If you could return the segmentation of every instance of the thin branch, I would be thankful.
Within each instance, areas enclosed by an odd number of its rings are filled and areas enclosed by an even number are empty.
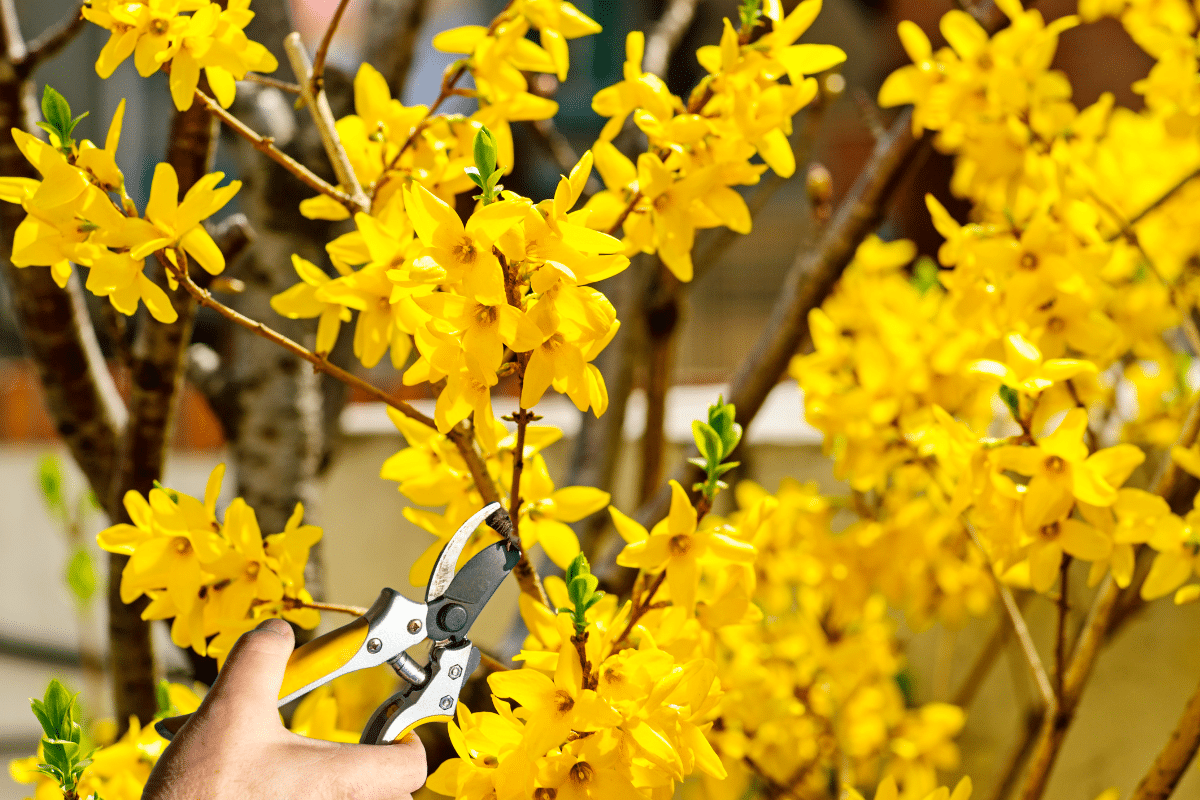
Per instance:
[[[27,45],[27,53],[19,63],[18,70],[22,76],[28,76],[42,63],[59,53],[70,43],[83,28],[86,21],[81,12],[84,4],[80,3],[74,10],[52,27],[48,29]]]
[[[255,148],[277,162],[309,187],[334,199],[352,211],[369,210],[360,206],[349,195],[326,182],[302,164],[277,148],[272,137],[264,137],[254,131],[224,109],[215,100],[198,88],[194,94],[202,102],[209,112],[246,140]]]
[[[1055,642],[1055,696],[1061,700],[1065,675],[1066,661],[1068,602],[1069,572],[1071,557],[1064,554],[1060,566],[1060,590],[1057,604],[1057,620]]]
[[[344,187],[355,204],[362,210],[369,210],[371,202],[364,192],[352,167],[345,149],[340,139],[327,97],[323,89],[313,90],[323,82],[316,67],[310,65],[299,33],[293,32],[284,39],[284,47],[301,89],[301,97],[311,113],[325,150],[340,184]],[[327,35],[331,32],[349,0],[342,0]],[[327,46],[328,41],[321,43]]]
[[[448,69],[444,75],[438,96],[419,122],[414,126],[413,130],[384,170],[385,174],[395,169],[401,157],[415,142],[442,104],[454,94],[456,85],[466,74],[469,68],[468,59],[461,59],[453,69]],[[487,29],[486,34],[490,36],[506,19],[514,0],[509,0],[501,11],[495,16]],[[384,182],[382,178],[377,184],[376,190],[382,186]]]
[[[301,93],[301,88],[298,84],[251,72],[247,72],[245,80],[274,88],[287,93],[298,95]]]
[[[1156,758],[1152,767],[1136,788],[1131,800],[1166,800],[1173,792],[1185,771],[1194,758],[1200,745],[1200,686],[1186,703],[1185,709],[1165,746]]]
[[[1045,707],[1051,711],[1057,707],[1059,695],[1055,692],[1032,638],[1020,607],[1015,600],[1010,589],[997,576],[985,547],[973,525],[964,518],[963,523],[971,540],[983,556],[1007,615],[1011,623],[1026,661],[1034,678]]]
[[[307,77],[297,72],[297,77],[303,87],[307,83],[307,95],[318,96],[323,90],[323,77],[327,55],[333,38],[349,3],[349,0],[339,0],[338,6],[327,27],[315,53],[312,65]],[[299,34],[293,33],[286,37],[289,41],[294,35],[299,40]],[[285,45],[290,55],[291,51],[285,39]]]
[[[425,415],[406,402],[393,397],[382,389],[336,365],[262,323],[245,316],[214,298],[211,292],[198,286],[185,270],[171,265],[159,251],[157,255],[184,288],[202,305],[215,311],[226,319],[276,344],[313,365],[314,369],[337,379],[396,409],[407,416],[436,430],[436,425],[433,419]]]
[[[1128,233],[1131,228],[1135,226],[1148,215],[1157,209],[1193,180],[1200,177],[1200,168],[1197,168],[1167,190],[1158,198],[1130,219],[1124,227],[1108,239],[1110,242]]]

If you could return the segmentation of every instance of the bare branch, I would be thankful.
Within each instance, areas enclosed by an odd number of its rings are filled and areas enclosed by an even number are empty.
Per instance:
[[[297,70],[297,76],[302,88],[302,94],[313,95],[319,95],[323,89],[323,78],[327,54],[333,38],[350,0],[340,0],[326,29],[315,53],[311,69],[305,71],[308,76],[303,76]],[[294,32],[285,39],[285,47],[291,56],[292,49],[288,42],[294,35],[299,43],[299,34]],[[303,91],[306,83],[308,92]]]
[[[59,53],[74,39],[83,28],[86,22],[81,12],[83,5],[82,2],[68,15],[28,44],[27,54],[20,62],[18,69],[23,76],[29,76],[42,63]]]
[[[313,90],[323,83],[319,73],[310,66],[299,33],[294,32],[285,37],[284,46],[301,88],[301,96],[309,109],[328,157],[340,184],[345,187],[353,202],[362,210],[369,210],[371,202],[364,192],[352,167],[337,130],[328,99],[323,89]],[[348,0],[342,0],[327,35],[331,32]]]
[[[277,148],[271,138],[261,136],[225,110],[216,101],[198,88],[195,94],[207,110],[247,141],[255,148],[277,162],[309,187],[334,199],[352,211],[367,210],[344,192],[329,184],[303,165]]]

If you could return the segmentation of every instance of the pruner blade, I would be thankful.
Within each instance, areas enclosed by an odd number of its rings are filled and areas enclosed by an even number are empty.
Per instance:
[[[457,563],[468,540],[481,523],[485,522],[495,531],[506,538],[512,529],[512,523],[500,502],[492,502],[468,518],[455,532],[441,551],[432,570],[426,593],[426,603],[443,596],[455,577]]]

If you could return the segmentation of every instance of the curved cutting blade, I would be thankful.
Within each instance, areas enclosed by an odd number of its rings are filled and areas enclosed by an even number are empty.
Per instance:
[[[486,521],[503,536],[509,532],[500,528],[507,527],[510,531],[511,523],[499,502],[494,502],[487,505],[467,519],[457,530],[447,543],[437,558],[427,588],[426,603],[443,595],[455,576],[456,566],[467,541],[480,524]]]

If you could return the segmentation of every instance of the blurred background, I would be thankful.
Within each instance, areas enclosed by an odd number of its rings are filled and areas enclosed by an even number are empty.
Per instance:
[[[834,208],[851,185],[892,113],[878,111],[873,100],[883,77],[906,60],[894,32],[899,19],[914,19],[938,44],[937,23],[951,0],[828,0],[804,41],[838,44],[849,56],[839,77],[824,77],[823,100],[796,119],[797,176],[747,191],[751,204],[761,204],[751,236],[738,240],[714,230],[701,235],[695,252],[703,273],[669,315],[677,337],[667,405],[668,469],[691,441],[690,420],[703,416],[760,333],[786,272],[811,243],[826,208],[814,208],[804,187],[805,161],[829,170]],[[44,406],[36,370],[25,360],[7,289],[0,281],[0,680],[0,760],[32,754],[39,734],[26,698],[40,695],[53,675],[80,692],[89,715],[108,714],[107,684],[95,674],[106,624],[102,585],[86,605],[74,598],[63,576],[71,547],[65,526],[48,512],[38,487],[39,464],[49,454],[64,463],[68,502],[85,494],[85,483],[58,442]],[[1160,601],[1124,629],[1100,660],[1047,795],[1060,800],[1091,800],[1108,785],[1132,786],[1150,763],[1200,673],[1200,607],[1174,608]],[[368,606],[383,585],[419,597],[407,580],[408,568],[430,539],[400,516],[405,500],[378,473],[382,462],[404,444],[381,407],[351,394],[329,403],[329,438],[306,517],[324,528],[324,595],[331,602]],[[545,75],[532,80],[533,90],[554,96],[562,106],[552,132],[516,125],[517,171],[505,184],[535,199],[550,195],[563,167],[553,156],[555,147],[584,151],[604,122],[589,107],[594,92],[620,79],[626,32],[654,27],[664,3],[576,0],[580,9],[604,26],[604,33],[571,42],[571,75],[561,87]],[[163,157],[172,109],[163,74],[141,80],[127,61],[108,82],[98,79],[92,64],[108,33],[89,25],[65,52],[36,75],[65,94],[77,114],[89,110],[76,136],[101,141],[119,99],[128,100],[120,159],[137,204],[144,204],[154,163]],[[743,474],[773,489],[784,475],[819,482],[830,493],[840,492],[816,431],[804,424],[800,391],[790,382],[777,387],[743,443]],[[1032,693],[1024,665],[1015,652],[999,661],[968,713],[962,770],[986,787],[1004,770]],[[1110,90],[1124,106],[1138,107],[1130,83],[1144,76],[1151,62],[1113,21],[1067,31],[1057,57],[1082,107]],[[908,631],[898,617],[918,701],[947,700],[996,624],[996,619],[971,621],[962,631]],[[212,466],[227,458],[226,435],[204,387],[189,383],[182,400],[163,483],[199,495]],[[428,44],[434,33],[461,24],[486,24],[504,3],[435,0],[424,4],[401,97],[406,104],[432,102],[451,55],[435,52]],[[387,61],[386,21],[411,10],[412,0],[362,0],[350,6],[331,54],[331,65],[346,72],[328,77],[337,116],[348,112],[348,80],[366,54]],[[949,161],[935,153],[912,165],[888,210],[881,236],[915,238],[923,254],[932,254],[940,241],[929,223],[922,197],[932,191],[961,219],[966,211],[948,195]],[[702,0],[666,72],[671,90],[685,96],[701,72],[692,55],[697,47],[718,41],[722,17],[736,14],[734,0]],[[639,442],[645,418],[645,369],[635,370],[623,427],[614,503],[637,506]],[[510,581],[474,629],[479,645],[500,656],[512,655],[517,587]],[[546,453],[552,477],[564,482],[582,420],[573,407],[554,396],[538,409],[567,436]],[[302,0],[289,9],[311,52],[336,4],[335,0]],[[65,0],[16,0],[24,34],[30,38],[70,11]],[[194,340],[219,354],[224,333],[216,318],[200,312]],[[281,26],[255,3],[260,15],[248,33],[278,53]],[[1048,603],[1036,599],[1028,610],[1035,633],[1048,647],[1053,613]],[[169,642],[165,628],[156,631],[169,675],[186,676],[189,664]],[[427,404],[388,367],[368,373],[375,383]],[[88,542],[107,523],[99,511],[87,513],[77,531]],[[1035,4],[1049,20],[1073,11],[1071,0],[1044,0]],[[237,158],[223,133],[217,167],[236,174]],[[1079,579],[1071,610],[1078,623],[1089,599]],[[0,780],[0,800],[25,797],[24,787]],[[1177,797],[1200,797],[1200,780],[1190,773]],[[253,110],[262,116],[271,99],[260,90]],[[305,194],[272,199],[293,207]],[[293,79],[281,54],[278,78]],[[103,340],[108,355],[123,342]],[[326,613],[325,627],[346,622]],[[620,286],[609,293],[621,310]],[[91,545],[97,566],[104,555]]]

